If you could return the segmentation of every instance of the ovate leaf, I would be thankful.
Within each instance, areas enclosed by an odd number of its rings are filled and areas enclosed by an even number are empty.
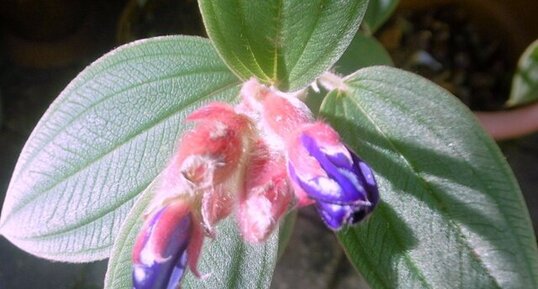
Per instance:
[[[366,9],[368,0],[351,0],[337,1],[315,0],[308,1],[280,0],[254,1],[248,0],[200,0],[199,3],[207,32],[222,58],[237,75],[244,80],[254,76],[266,83],[273,84],[284,90],[295,90],[307,85],[324,71],[331,67],[344,51],[356,32]]]
[[[361,70],[346,78],[347,88],[343,91],[332,91],[322,104],[322,115],[330,121],[354,150],[371,165],[379,182],[381,198],[379,206],[365,223],[339,232],[338,237],[351,261],[361,272],[373,288],[538,288],[538,255],[535,238],[528,212],[516,180],[498,148],[477,123],[471,112],[446,91],[415,75],[388,67],[374,67]]]
[[[525,104],[538,100],[538,39],[528,47],[519,60],[517,70],[513,78],[511,91],[509,100],[506,105],[513,106]]]
[[[277,256],[278,246],[278,231],[277,229],[265,243],[257,245],[248,245],[243,242],[236,227],[233,217],[230,217],[217,226],[217,235],[214,240],[206,239],[203,246],[199,271],[206,276],[198,280],[190,271],[183,280],[181,288],[211,288],[234,289],[238,288],[251,289],[269,289]],[[104,289],[132,289],[132,271],[131,253],[136,237],[142,225],[143,214],[152,197],[152,188],[151,185],[138,201],[128,215],[118,235],[109,261]]]
[[[171,155],[179,135],[184,129],[184,117],[190,111],[211,100],[232,100],[237,96],[239,81],[221,61],[208,40],[194,37],[162,37],[136,42],[119,48],[101,58],[78,75],[66,88],[43,116],[24,147],[12,177],[0,219],[0,232],[19,248],[38,256],[55,260],[79,262],[107,258],[119,228],[138,195],[160,172]]]
[[[370,35],[375,33],[390,17],[396,8],[400,0],[369,0],[368,8],[364,17],[363,26]]]

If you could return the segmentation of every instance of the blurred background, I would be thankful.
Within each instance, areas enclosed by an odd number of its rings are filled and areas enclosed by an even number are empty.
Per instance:
[[[49,105],[69,82],[86,66],[105,53],[122,44],[138,39],[160,35],[175,34],[205,35],[196,0],[2,0],[0,4],[0,201],[1,204],[19,153],[33,128]],[[421,74],[449,90],[473,110],[502,110],[508,97],[511,78],[519,56],[528,44],[538,37],[538,1],[534,0],[402,0],[396,12],[375,35],[391,55],[396,66]],[[277,266],[272,288],[307,288],[311,289],[340,288],[368,288],[348,263],[335,238],[321,223],[315,211],[305,210],[300,213],[288,249]],[[0,237],[0,289],[37,288],[49,289],[101,288],[107,261],[84,264],[54,263],[34,257],[16,248],[4,238]],[[538,168],[538,134],[506,142],[500,144],[522,187],[536,230],[538,222]]]

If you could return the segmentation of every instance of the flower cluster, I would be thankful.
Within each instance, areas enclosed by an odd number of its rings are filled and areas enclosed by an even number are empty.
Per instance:
[[[343,144],[337,132],[324,122],[315,120],[306,105],[294,94],[284,93],[263,85],[252,79],[244,84],[241,91],[242,102],[235,107],[220,103],[209,104],[188,116],[187,120],[195,123],[193,128],[182,137],[175,155],[160,177],[158,189],[146,215],[145,223],[137,238],[133,253],[133,284],[136,289],[157,288],[177,288],[187,267],[199,277],[196,266],[204,238],[215,236],[214,225],[234,212],[243,238],[248,242],[257,243],[265,241],[277,225],[282,216],[291,208],[314,205],[327,226],[333,230],[338,230],[345,226],[359,222],[372,212],[379,199],[377,187],[373,174],[369,166]]]

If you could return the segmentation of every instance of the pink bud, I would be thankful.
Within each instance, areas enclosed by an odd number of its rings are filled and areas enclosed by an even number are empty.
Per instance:
[[[285,147],[284,142],[287,137],[293,134],[295,129],[302,124],[312,122],[314,118],[307,106],[297,97],[299,93],[283,93],[273,88],[262,85],[255,79],[251,79],[244,84],[241,90],[242,102],[239,106],[239,109],[250,117],[255,119],[259,130],[263,136],[264,140],[272,150],[276,150],[282,153],[285,151]]]
[[[254,138],[252,124],[247,116],[236,113],[233,107],[225,104],[212,103],[192,113],[187,119],[194,122],[194,127],[182,137],[176,153],[160,176],[154,199],[147,211],[145,224],[138,236],[133,251],[133,281],[136,288],[176,288],[180,281],[187,265],[196,276],[200,276],[196,268],[205,235],[214,236],[213,226],[220,220],[228,216],[233,209],[239,193],[244,189],[245,166],[250,157],[251,143]]]
[[[203,193],[201,205],[201,213],[205,231],[210,237],[214,237],[214,225],[219,221],[227,217],[232,211],[237,200],[236,195],[238,192],[234,185],[234,190],[224,185],[220,185],[208,190]]]
[[[213,103],[203,107],[189,115],[187,120],[196,122],[195,128],[187,133],[182,137],[178,151],[173,161],[174,162],[181,165],[181,170],[184,177],[196,185],[209,186],[218,184],[230,177],[238,165],[244,151],[244,147],[247,146],[250,138],[250,133],[251,122],[246,116],[236,113],[232,107],[225,104]]]
[[[242,188],[244,180],[244,166],[248,157],[253,136],[252,123],[248,117],[235,112],[234,108],[226,104],[216,103],[211,103],[197,110],[188,116],[187,120],[194,122],[195,126],[181,138],[177,152],[163,173],[152,209],[157,208],[168,200],[180,196],[190,198],[196,206],[194,210],[203,223],[206,234],[213,236],[213,225],[230,214],[238,193]]]
[[[245,240],[254,243],[264,242],[278,224],[281,217],[286,213],[293,198],[293,193],[289,185],[285,166],[285,162],[281,155],[271,155],[266,145],[262,141],[258,141],[256,147],[247,167],[247,171],[245,189],[239,200],[238,221],[241,232]]]

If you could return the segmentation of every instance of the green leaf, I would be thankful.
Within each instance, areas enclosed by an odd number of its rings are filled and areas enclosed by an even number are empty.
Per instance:
[[[364,17],[363,26],[369,35],[373,34],[388,20],[396,8],[400,0],[369,0],[368,8]]]
[[[211,100],[233,100],[238,93],[239,81],[221,61],[208,40],[195,37],[162,37],[137,42],[123,46],[102,57],[78,75],[65,89],[47,111],[25,145],[14,172],[7,194],[0,221],[0,232],[19,248],[38,256],[59,261],[82,262],[107,258],[117,232],[139,193],[144,190],[161,170],[171,155],[178,137],[184,129],[183,120],[188,112]]]
[[[277,229],[265,243],[257,245],[250,245],[243,243],[232,217],[230,217],[217,226],[217,235],[214,240],[206,239],[203,247],[199,269],[202,274],[208,274],[206,278],[198,279],[188,272],[180,288],[243,288],[247,289],[254,288],[269,288],[277,256],[278,246],[278,231]],[[138,232],[142,225],[143,214],[152,197],[152,189],[150,185],[129,213],[118,235],[109,261],[104,289],[132,289],[131,252]]]
[[[276,262],[278,249],[278,230],[277,228],[265,243],[253,245],[244,243],[242,239],[232,216],[225,220],[217,228],[218,230],[216,239],[212,241],[207,239],[202,250],[203,251],[199,267],[201,274],[210,274],[206,279],[198,279],[192,274],[187,274],[181,288],[188,289],[201,289],[205,288],[210,289],[216,288],[243,289],[265,289],[270,287],[271,282]]]
[[[450,94],[427,80],[407,72],[387,67],[372,67],[361,70],[346,78],[347,88],[343,91],[332,91],[322,104],[322,115],[331,122],[347,142],[374,170],[380,187],[381,203],[366,223],[339,232],[338,237],[351,261],[360,271],[373,288],[538,288],[538,253],[529,215],[517,183],[500,150],[477,123],[472,113]]]
[[[364,35],[360,32],[355,35],[353,40],[348,47],[342,56],[336,63],[334,66],[336,72],[343,75],[347,75],[358,70],[358,69],[370,66],[379,65],[384,65],[393,66],[392,60],[389,54],[383,46],[373,37]]]
[[[276,85],[283,90],[297,90],[309,84],[318,76],[333,65],[349,44],[358,28],[367,6],[367,0],[351,0],[337,1],[315,0],[308,1],[278,0],[255,1],[245,0],[200,0],[199,3],[207,32],[222,58],[240,78],[247,79],[254,76],[263,82]]]
[[[519,60],[517,70],[513,78],[511,91],[509,100],[507,102],[507,106],[515,106],[529,103],[538,100],[538,40],[536,40],[528,47]]]

